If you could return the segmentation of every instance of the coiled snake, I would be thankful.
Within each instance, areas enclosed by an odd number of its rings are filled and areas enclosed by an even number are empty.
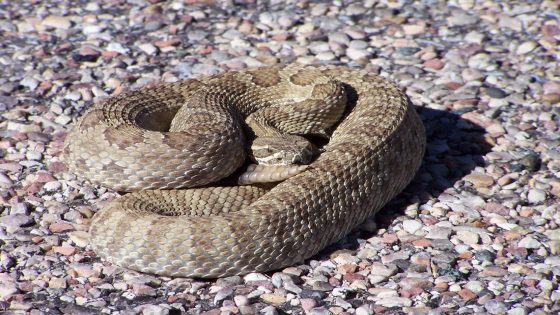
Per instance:
[[[339,239],[377,211],[409,183],[420,165],[425,147],[424,129],[419,117],[406,97],[396,85],[374,74],[341,66],[306,66],[291,64],[230,72],[142,89],[122,94],[95,105],[81,118],[66,140],[64,156],[70,170],[80,177],[119,191],[135,191],[111,202],[94,216],[90,230],[93,249],[101,257],[120,266],[143,272],[170,276],[193,277],[217,277],[278,269],[301,261],[314,255],[327,245]],[[250,167],[243,173],[248,151],[261,164],[285,164],[277,166]],[[311,139],[320,149],[312,150],[307,139]],[[262,184],[279,180],[284,180],[276,184]]]

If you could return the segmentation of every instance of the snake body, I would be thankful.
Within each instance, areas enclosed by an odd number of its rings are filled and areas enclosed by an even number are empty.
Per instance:
[[[341,66],[304,66],[295,64],[237,71],[161,85],[122,94],[96,105],[85,114],[67,137],[64,155],[70,170],[85,179],[117,190],[136,191],[109,203],[94,216],[90,229],[92,249],[101,257],[122,267],[153,274],[186,277],[217,277],[273,270],[301,262],[342,237],[382,207],[409,183],[420,165],[425,147],[424,129],[419,117],[406,97],[396,85],[374,74]],[[330,137],[320,153],[306,169],[274,186],[258,185],[241,186],[226,184],[214,187],[210,185],[240,168],[246,158],[248,136],[247,129],[254,129],[255,135],[318,134]],[[316,99],[326,94],[334,100],[324,103]],[[302,117],[312,122],[303,126]],[[248,121],[246,125],[233,122],[237,120]],[[181,119],[171,119],[172,115],[182,115]]]

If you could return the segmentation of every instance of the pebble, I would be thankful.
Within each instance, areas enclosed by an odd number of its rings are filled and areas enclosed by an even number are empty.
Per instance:
[[[527,195],[527,200],[531,203],[535,204],[544,202],[546,199],[546,194],[543,190],[534,188],[536,189],[530,189]]]
[[[529,53],[533,51],[537,46],[537,45],[535,42],[531,41],[526,41],[528,42],[524,42],[517,47],[516,53],[521,55]]]
[[[49,288],[56,289],[63,289],[67,288],[67,283],[65,279],[63,278],[54,277],[50,279],[48,283],[49,284]]]
[[[374,314],[374,311],[370,304],[366,304],[362,305],[357,308],[356,307],[355,314],[358,315],[370,315]]]
[[[490,251],[488,250],[480,250],[475,252],[475,258],[479,260],[480,261],[484,261],[493,262],[496,257],[496,255]]]
[[[39,85],[39,81],[31,77],[25,77],[20,81],[20,85],[21,85],[28,88],[29,90],[34,91]]]
[[[467,245],[477,245],[480,239],[478,234],[470,231],[457,231],[457,238]]]
[[[432,239],[448,239],[451,234],[451,229],[446,227],[433,226],[429,228],[428,233],[425,238]]]
[[[156,53],[158,49],[153,45],[149,43],[145,43],[143,44],[139,44],[138,47],[139,48],[144,52],[149,55],[152,55]]]
[[[498,267],[489,266],[484,268],[482,273],[486,276],[493,277],[502,277],[506,275],[507,275],[507,270],[504,269],[499,267]]]
[[[18,101],[17,99],[12,97],[0,95],[0,109],[5,110],[10,109],[17,105]],[[7,84],[3,85],[0,85],[0,91],[5,93],[9,93],[13,91],[15,88],[15,84]]]
[[[506,97],[507,95],[507,93],[501,89],[495,87],[491,87],[487,89],[486,92],[491,98],[501,99]]]
[[[0,217],[0,225],[10,229],[18,229],[23,226],[30,224],[33,222],[32,218],[31,218],[25,214],[9,214],[11,215],[7,215]]]
[[[132,286],[132,291],[135,295],[140,296],[156,296],[157,293],[155,289],[147,285],[139,283],[133,283]]]
[[[458,291],[458,295],[465,301],[467,301],[474,300],[477,296],[474,292],[468,289],[462,289]]]
[[[69,18],[68,17],[52,15],[48,15],[50,16],[45,17],[41,23],[41,25],[48,27],[54,27],[52,28],[67,30],[71,28],[71,22]]]
[[[309,311],[314,308],[317,304],[316,300],[314,299],[300,299],[300,304],[304,311]]]
[[[223,300],[229,299],[232,297],[233,297],[234,292],[232,288],[225,288],[219,291],[218,291],[214,299],[214,304],[216,305],[220,305]]]
[[[0,283],[0,298],[4,299],[11,295],[15,294],[15,293],[19,292],[19,291],[16,286],[15,283]]]
[[[403,25],[403,30],[406,35],[410,35],[410,36],[422,34],[424,33],[426,29],[425,25],[421,24],[406,24],[408,25]]]
[[[525,315],[527,314],[527,310],[523,307],[513,307],[515,308],[511,308],[507,311],[507,315]]]
[[[518,242],[518,246],[520,247],[532,249],[537,249],[541,247],[541,245],[537,240],[530,236],[526,236]]]
[[[414,234],[423,227],[422,223],[419,222],[415,220],[404,220],[402,224],[404,230],[409,233],[412,234]]]
[[[489,314],[505,314],[507,310],[507,307],[505,303],[498,301],[494,300],[490,300],[484,304],[485,309],[486,309]]]
[[[512,30],[517,32],[521,32],[523,27],[522,22],[518,19],[517,18],[506,15],[502,15],[499,20],[499,27],[506,28],[508,28]]]
[[[50,192],[59,190],[62,186],[63,185],[59,182],[57,181],[53,181],[51,182],[45,183],[45,185],[43,186],[45,190]]]
[[[450,26],[464,26],[476,23],[478,21],[478,17],[474,15],[467,14],[463,11],[455,11],[452,16],[447,19],[447,23],[448,22]]]
[[[438,59],[432,59],[425,62],[424,63],[424,67],[435,70],[441,70],[445,65],[445,64],[442,60]]]
[[[263,274],[257,273],[250,273],[246,275],[243,278],[245,282],[256,281],[268,281],[269,279],[268,277]]]
[[[391,308],[394,307],[408,307],[412,305],[412,300],[408,298],[400,297],[386,297],[376,301],[376,303],[382,306]]]
[[[63,114],[58,116],[57,116],[54,121],[56,123],[61,125],[65,125],[69,124],[72,120],[73,119],[69,116]]]
[[[464,81],[468,82],[472,81],[476,81],[484,79],[484,74],[481,72],[475,69],[470,68],[466,68],[461,72],[462,78]]]
[[[351,47],[346,50],[346,55],[350,58],[354,60],[357,60],[365,58],[369,56],[371,54],[366,50],[357,48],[353,48]]]
[[[90,35],[100,33],[104,30],[104,27],[100,25],[85,25],[82,30],[84,33],[85,34]]]
[[[49,225],[49,230],[52,232],[56,233],[60,232],[64,232],[72,230],[74,230],[74,226],[70,224],[61,222],[57,222]]]
[[[71,265],[72,270],[76,272],[76,274],[80,277],[88,278],[94,276],[98,276],[99,272],[95,270],[90,266],[85,264],[75,263]]]
[[[169,309],[163,307],[158,305],[147,305],[143,307],[142,312],[143,315],[165,315],[170,314]]]
[[[484,174],[476,173],[472,173],[464,177],[465,180],[471,182],[476,188],[487,187],[492,186],[490,185],[494,184],[494,180],[491,176]]]
[[[128,53],[129,49],[122,45],[122,44],[116,42],[112,42],[108,44],[106,50],[112,52],[116,52],[125,55]]]
[[[59,253],[65,256],[70,256],[74,254],[76,252],[76,248],[75,247],[67,246],[53,246],[52,250],[56,253]]]
[[[284,296],[275,294],[270,294],[267,293],[260,295],[260,297],[264,302],[278,305],[286,302],[286,298]]]
[[[10,214],[14,215],[15,214],[28,215],[30,211],[29,212],[29,208],[26,203],[19,202],[14,204],[13,204],[10,210]]]

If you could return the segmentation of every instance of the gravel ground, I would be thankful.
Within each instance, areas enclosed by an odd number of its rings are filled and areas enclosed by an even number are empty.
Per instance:
[[[94,1],[22,1],[0,0],[0,299],[0,312],[7,314],[256,314],[495,314],[556,314],[560,309],[560,142],[560,71],[559,66],[560,13],[557,1],[424,0],[306,1],[179,1],[105,0],[101,5]],[[277,272],[207,281],[150,276],[120,269],[98,259],[88,245],[88,226],[94,212],[118,194],[74,179],[61,160],[61,150],[66,133],[83,110],[99,99],[160,81],[166,82],[233,69],[288,62],[344,64],[363,68],[390,78],[402,85],[422,116],[427,129],[429,146],[421,171],[407,190],[352,234],[303,263]]]

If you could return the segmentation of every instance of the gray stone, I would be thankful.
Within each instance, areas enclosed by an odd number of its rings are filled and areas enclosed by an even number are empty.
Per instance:
[[[164,307],[157,305],[146,305],[148,306],[143,306],[142,314],[145,315],[166,315],[170,313],[168,308],[164,308]]]
[[[0,298],[4,299],[5,298],[8,296],[16,293],[19,292],[15,283],[15,281],[12,283],[0,283]]]
[[[537,249],[541,247],[543,245],[531,236],[526,236],[518,242],[518,246],[530,249]]]
[[[428,227],[428,233],[425,238],[432,239],[449,239],[450,236],[452,231],[450,228],[437,226],[432,226]]]
[[[220,305],[223,300],[230,299],[234,296],[233,295],[234,292],[232,288],[224,288],[217,292],[217,293],[214,299],[214,305]]]
[[[377,299],[377,304],[378,304],[382,306],[391,308],[392,307],[408,307],[412,305],[412,300],[408,298],[402,297],[396,297],[392,296],[390,297],[385,297],[378,300]]]
[[[487,88],[486,92],[489,97],[500,99],[505,98],[507,95],[507,93],[501,89],[494,87],[489,87],[491,88]]]
[[[543,190],[535,188],[531,189],[530,189],[527,195],[527,200],[531,203],[535,204],[543,202],[546,200],[546,194]]]
[[[411,234],[414,234],[423,227],[422,223],[419,222],[415,220],[404,220],[402,223],[403,229],[407,232]]]
[[[485,309],[487,310],[489,314],[505,314],[508,309],[506,304],[502,302],[494,300],[490,300],[484,304]]]
[[[371,315],[375,312],[370,304],[365,304],[363,305],[362,305],[357,308],[356,307],[355,314],[358,315]]]
[[[29,90],[33,91],[38,87],[39,83],[39,81],[31,77],[26,77],[20,81],[20,85],[21,85],[28,88]]]
[[[0,225],[1,225],[8,228],[18,228],[32,223],[34,221],[30,217],[24,214],[12,214],[1,217],[0,218]]]
[[[516,307],[508,310],[506,314],[509,315],[527,315],[527,311],[526,308],[522,307]]]
[[[19,214],[28,215],[30,211],[29,212],[29,208],[26,203],[20,202],[16,202],[18,203],[13,204],[10,210],[10,214],[15,215],[15,214]]]

